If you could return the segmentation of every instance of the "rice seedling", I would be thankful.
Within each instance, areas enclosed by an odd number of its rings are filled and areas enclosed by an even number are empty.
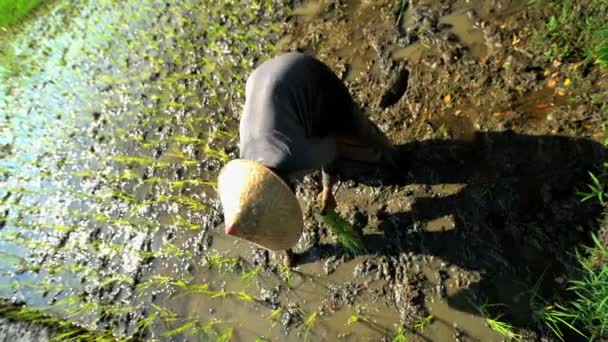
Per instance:
[[[283,309],[282,307],[277,307],[267,318],[267,320],[271,322],[272,327],[275,327],[277,323],[278,323],[282,313]]]
[[[148,331],[149,331],[153,324],[159,316],[159,312],[155,312],[140,320],[135,324],[135,328],[136,334],[138,334],[142,335]]]
[[[515,333],[513,326],[506,322],[500,321],[500,318],[504,315],[500,314],[493,318],[492,318],[487,310],[488,307],[494,306],[498,306],[501,304],[488,305],[490,304],[485,304],[477,307],[478,312],[479,311],[481,316],[485,319],[486,323],[490,328],[498,333],[503,336],[513,340],[520,341],[522,336],[519,334]]]
[[[162,307],[153,303],[151,303],[151,305],[156,311],[157,309],[158,317],[162,319],[165,324],[167,324],[177,319],[178,319],[178,317],[176,313],[167,308]]]
[[[358,314],[354,314],[350,316],[349,317],[345,325],[348,327],[349,327],[355,323],[359,322],[361,319]]]
[[[291,269],[286,265],[282,263],[280,263],[279,266],[285,279],[287,286],[290,286],[291,282],[291,275],[292,277]]]
[[[211,147],[208,145],[206,145],[203,150],[204,154],[209,158],[216,159],[222,162],[223,163],[225,163],[229,161],[230,157],[225,151],[219,149],[215,149]]]
[[[433,322],[434,318],[432,314],[418,321],[414,324],[414,328],[420,330],[420,331],[424,331],[424,330],[427,326]]]
[[[235,291],[230,293],[230,294],[234,296],[238,299],[240,300],[250,302],[248,301],[253,301],[256,299],[244,291]]]
[[[181,288],[187,293],[208,294],[213,292],[209,290],[209,285],[204,283],[198,284],[193,284],[187,283],[181,280],[180,280],[170,283],[173,285]]]
[[[157,195],[156,198],[159,202],[172,202],[183,205],[194,211],[202,211],[206,209],[207,205],[194,198],[186,196],[171,196]]]
[[[134,280],[133,277],[126,275],[119,274],[115,274],[105,279],[100,283],[99,287],[100,289],[116,283],[122,283],[133,284]]]
[[[392,340],[394,342],[407,342],[407,338],[405,334],[405,330],[403,326],[401,325],[400,325],[393,335]]]
[[[196,231],[201,229],[203,227],[199,224],[196,224],[184,219],[180,217],[178,217],[175,221],[175,225],[182,228],[187,228],[185,229]]]
[[[110,305],[104,305],[100,307],[101,314],[100,315],[101,318],[107,318],[111,316],[122,316],[127,315],[132,312],[136,308],[132,306]]]
[[[140,297],[149,289],[152,287],[159,287],[173,283],[173,279],[167,276],[157,275],[153,275],[145,281],[140,283],[136,286],[136,296]]]
[[[211,253],[204,256],[206,266],[210,269],[214,268],[233,269],[240,265],[240,259],[237,257],[231,257],[223,256],[217,253]]]
[[[185,323],[178,327],[168,331],[166,331],[161,335],[164,337],[171,337],[185,333],[185,332],[193,330],[198,321],[195,319],[190,319],[185,322]]]
[[[114,161],[128,165],[139,164],[144,166],[148,166],[160,169],[168,167],[172,164],[165,162],[159,161],[154,159],[145,157],[123,156],[117,156],[112,158]]]
[[[217,325],[225,323],[220,320],[217,319],[213,319],[196,328],[193,334],[200,333],[202,333],[206,335],[210,335],[214,333],[214,327]]]
[[[203,185],[206,186],[215,187],[217,186],[217,182],[213,181],[207,181],[196,179],[190,179],[192,180],[187,180],[175,181],[171,182],[170,185],[174,190],[182,188],[188,186],[199,186]]]
[[[508,323],[500,321],[501,316],[500,315],[495,318],[486,317],[486,321],[489,327],[501,335],[513,340],[519,341],[522,336],[514,332],[513,326]]]
[[[65,307],[64,310],[69,318],[77,318],[90,313],[100,311],[101,305],[95,301],[83,302],[80,299],[79,302],[71,306]]]
[[[201,162],[199,161],[191,158],[184,153],[180,151],[173,151],[175,152],[170,152],[165,154],[166,156],[175,158],[180,159],[180,164],[184,166],[188,166],[197,165]]]
[[[236,297],[238,299],[245,301],[253,301],[254,299],[252,296],[243,291],[224,291],[226,290],[214,291],[210,290],[205,293],[208,294],[210,299],[220,298],[224,298],[230,296]]]
[[[323,217],[324,222],[329,226],[331,230],[336,236],[338,241],[348,254],[355,256],[365,252],[365,248],[359,235],[350,224],[336,213],[335,210],[328,210]]]
[[[233,332],[233,328],[228,326],[216,340],[216,342],[227,342],[231,340],[232,338]]]
[[[188,258],[192,256],[192,252],[188,250],[184,250],[183,248],[180,248],[174,244],[170,242],[166,242],[163,247],[157,254],[163,256],[167,257],[171,256],[180,258],[181,257],[186,257]]]
[[[304,327],[305,335],[304,340],[308,341],[309,334],[316,321],[318,316],[318,312],[314,312],[308,316],[304,321],[302,324],[303,329]]]
[[[246,287],[249,287],[252,283],[255,280],[262,270],[262,267],[259,265],[254,268],[246,272],[241,274],[240,277],[244,282]]]

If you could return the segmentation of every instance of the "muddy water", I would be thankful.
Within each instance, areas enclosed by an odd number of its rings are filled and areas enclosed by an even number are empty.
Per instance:
[[[499,30],[525,21],[515,16],[523,10],[525,1],[415,1],[400,11],[399,2],[381,1],[305,2],[290,13],[288,22],[280,28],[277,23],[289,15],[283,4],[263,0],[247,8],[237,1],[226,1],[215,7],[206,2],[102,2],[80,5],[65,1],[23,31],[13,44],[15,51],[37,51],[33,65],[26,62],[1,84],[2,138],[1,173],[2,252],[12,257],[2,258],[2,296],[27,301],[94,329],[112,329],[116,335],[145,340],[210,340],[230,331],[234,341],[250,341],[263,336],[272,341],[327,340],[367,341],[390,338],[402,325],[411,340],[501,341],[503,337],[488,327],[479,307],[500,304],[506,321],[534,340],[546,333],[531,324],[526,292],[548,267],[552,270],[545,287],[551,289],[563,266],[548,261],[565,259],[595,211],[582,208],[574,194],[591,163],[604,158],[604,149],[591,142],[552,135],[567,130],[568,110],[565,87],[546,88],[543,69],[536,60],[522,62],[528,51],[505,50],[513,45],[513,33]],[[347,166],[336,194],[341,215],[363,226],[368,253],[350,260],[321,222],[317,211],[318,174],[306,178],[297,188],[306,217],[306,231],[296,250],[296,269],[284,270],[274,256],[216,230],[221,218],[213,181],[222,164],[237,155],[235,128],[242,103],[244,79],[253,66],[274,53],[279,49],[308,51],[327,62],[344,78],[358,100],[408,155],[408,164],[395,174],[359,165]],[[406,65],[410,82],[386,109],[377,104]],[[136,329],[146,317],[154,317],[147,329]],[[31,48],[32,36],[40,45]]]

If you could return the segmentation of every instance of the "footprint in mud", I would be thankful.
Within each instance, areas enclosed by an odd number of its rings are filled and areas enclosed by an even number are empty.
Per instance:
[[[384,109],[393,105],[399,101],[405,93],[407,91],[409,79],[409,71],[405,65],[402,65],[396,72],[395,80],[391,83],[389,88],[383,95],[379,103],[379,108]]]

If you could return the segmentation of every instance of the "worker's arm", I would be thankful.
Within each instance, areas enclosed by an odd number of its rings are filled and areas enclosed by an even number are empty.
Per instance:
[[[322,182],[323,186],[321,202],[321,213],[324,214],[327,209],[331,209],[335,208],[336,204],[335,199],[333,195],[332,189],[334,178],[334,164],[333,162],[326,165],[322,168]]]
[[[322,183],[323,187],[322,198],[322,213],[329,207],[335,207],[335,202],[332,191],[334,168],[334,164],[337,154],[336,142],[334,137],[326,137],[322,138],[314,138],[306,139],[306,142],[298,146],[300,150],[295,153],[298,160],[298,164],[302,165],[302,169],[321,169],[322,173]]]

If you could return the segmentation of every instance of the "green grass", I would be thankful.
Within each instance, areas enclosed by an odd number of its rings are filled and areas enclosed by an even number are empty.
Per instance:
[[[544,28],[540,30],[536,34],[544,45],[548,45],[545,50],[546,57],[552,60],[595,62],[605,67],[608,63],[608,37],[607,33],[608,25],[608,18],[604,15],[608,9],[608,0],[592,0],[584,2],[569,0],[558,1],[538,0],[533,0],[532,3],[543,8],[549,8],[552,14],[547,21]]]
[[[563,312],[572,316],[572,324],[581,326],[588,334],[590,340],[608,338],[608,246],[604,245],[597,236],[593,236],[594,245],[586,248],[583,253],[577,253],[577,258],[580,264],[583,274],[580,280],[571,280],[569,290],[574,294],[575,298],[564,306]]]
[[[598,64],[604,68],[608,68],[608,28],[603,30],[599,33],[598,34],[600,42],[599,48],[596,51],[596,59]]]
[[[605,186],[606,185],[605,180],[608,176],[608,163],[604,163],[602,168],[599,173],[588,172],[591,179],[591,183],[587,185],[588,189],[587,191],[580,191],[576,193],[581,197],[581,202],[583,202],[594,199],[598,201],[600,205],[605,205],[608,198],[608,193],[606,193]]]
[[[571,297],[569,301],[550,304],[538,296],[539,280],[532,290],[531,305],[537,319],[546,325],[549,330],[561,341],[566,341],[568,331],[586,338],[590,341],[608,338],[608,246],[604,245],[594,234],[592,246],[584,248],[583,252],[577,252],[576,256],[580,266],[581,276],[576,280],[570,280],[568,290]]]
[[[44,1],[42,0],[0,0],[0,27],[7,27],[17,23],[24,17]]]

